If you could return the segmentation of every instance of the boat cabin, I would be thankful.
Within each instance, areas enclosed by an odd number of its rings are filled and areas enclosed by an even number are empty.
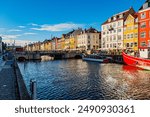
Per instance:
[[[148,59],[149,58],[150,60],[150,47],[146,49],[139,49],[139,54],[141,58],[145,58]]]

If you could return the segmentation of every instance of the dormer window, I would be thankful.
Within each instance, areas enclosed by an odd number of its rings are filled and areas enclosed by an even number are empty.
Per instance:
[[[123,17],[122,13],[120,16],[119,14],[119,18],[123,18]]]
[[[109,17],[108,22],[111,22],[111,18],[110,19]]]
[[[148,3],[146,3],[143,5],[143,9],[149,8],[148,7]]]
[[[116,20],[116,16],[114,16],[113,18],[114,22]]]

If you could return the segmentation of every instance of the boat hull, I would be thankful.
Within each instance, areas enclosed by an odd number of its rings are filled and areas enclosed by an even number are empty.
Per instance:
[[[123,59],[126,64],[131,66],[138,67],[143,69],[150,70],[150,60],[149,59],[145,59],[131,56],[126,54],[126,53],[123,52]]]
[[[82,60],[87,61],[99,62],[103,63],[105,61],[102,59],[98,59],[86,58],[82,58]]]

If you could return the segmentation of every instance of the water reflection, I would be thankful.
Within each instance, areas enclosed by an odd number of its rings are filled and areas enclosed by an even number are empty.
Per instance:
[[[18,63],[28,88],[29,90],[29,85],[30,79],[35,79],[37,80],[38,88],[37,86],[38,94],[38,99],[150,99],[150,72],[128,66],[113,64],[102,64],[91,62],[84,62],[81,60],[58,60],[58,61],[36,62]]]

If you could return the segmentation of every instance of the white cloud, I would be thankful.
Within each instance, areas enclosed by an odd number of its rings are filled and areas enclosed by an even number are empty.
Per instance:
[[[67,23],[60,23],[62,24],[48,25],[49,24],[42,25],[38,28],[30,28],[34,30],[47,31],[54,31],[52,32],[61,31],[66,31],[72,29],[79,28],[77,27],[82,27],[85,25],[81,24]]]
[[[36,35],[36,33],[28,32],[29,33],[24,33],[24,35]]]
[[[11,32],[19,32],[23,30],[16,29],[12,29],[8,31]]]
[[[6,40],[8,39],[2,41],[10,45],[13,45],[15,42],[15,46],[24,46],[31,43],[34,43],[34,41],[24,40],[14,40],[16,41],[12,40]]]
[[[19,37],[20,36],[22,35],[2,35],[1,33],[2,38],[6,40],[7,39],[15,39]]]
[[[25,26],[17,26],[20,28],[25,28]]]

